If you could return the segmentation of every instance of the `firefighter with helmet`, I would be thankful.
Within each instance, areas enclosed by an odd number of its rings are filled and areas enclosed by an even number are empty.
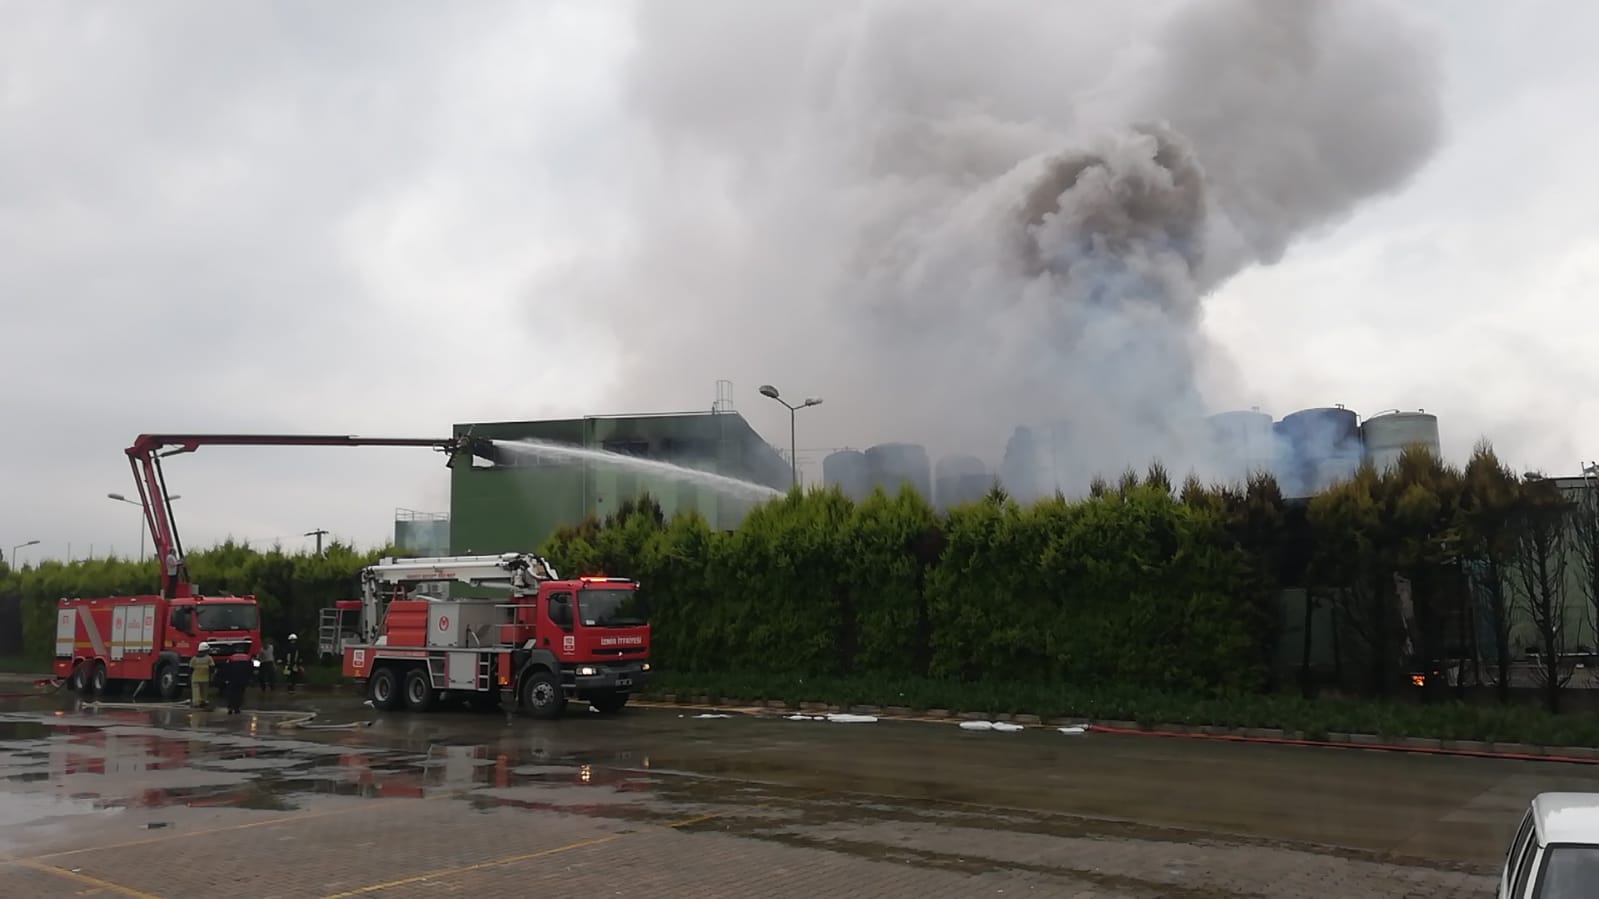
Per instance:
[[[287,679],[287,688],[290,693],[295,692],[300,677],[303,672],[303,664],[296,634],[291,633],[288,638],[288,644],[282,660],[283,669]]]
[[[197,647],[196,654],[191,662],[191,707],[197,709],[209,707],[208,693],[214,661],[210,655],[210,644],[202,641]]]

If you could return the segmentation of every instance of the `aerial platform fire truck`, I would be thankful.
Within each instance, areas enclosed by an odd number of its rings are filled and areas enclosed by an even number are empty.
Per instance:
[[[444,700],[462,698],[474,705],[495,705],[508,692],[530,716],[548,719],[562,715],[569,700],[585,701],[600,712],[618,712],[650,676],[649,628],[636,581],[625,578],[590,576],[562,580],[546,560],[528,553],[384,560],[362,571],[362,599],[337,604],[323,613],[322,643],[354,632],[361,642],[343,642],[343,674],[364,683],[375,708],[425,711]],[[488,598],[449,598],[450,587],[458,583],[495,592]]]
[[[160,460],[169,455],[192,452],[202,445],[262,446],[269,445],[324,446],[430,446],[450,454],[450,464],[470,443],[470,438],[371,438],[313,435],[142,435],[126,450],[160,568],[159,594],[58,600],[54,674],[79,691],[103,692],[125,684],[150,683],[163,700],[175,700],[188,683],[190,664],[200,642],[207,641],[219,650],[240,647],[253,656],[262,646],[259,609],[254,596],[204,596],[190,578]]]

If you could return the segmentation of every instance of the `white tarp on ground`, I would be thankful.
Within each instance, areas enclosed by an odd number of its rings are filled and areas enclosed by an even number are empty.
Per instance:
[[[978,731],[985,731],[992,730],[1006,732],[1014,732],[1023,730],[1025,726],[1008,722],[996,722],[980,720],[973,720],[969,721],[962,721],[959,725],[962,729]]]

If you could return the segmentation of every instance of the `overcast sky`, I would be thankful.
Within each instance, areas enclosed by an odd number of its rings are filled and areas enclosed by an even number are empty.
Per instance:
[[[700,375],[724,358],[738,408],[773,443],[786,444],[787,413],[755,395],[757,384],[787,376],[805,394],[804,369],[761,370],[761,352],[729,353],[681,378],[663,364],[642,384],[636,367],[652,350],[615,320],[629,308],[583,302],[598,280],[596,249],[638,235],[629,202],[641,161],[628,77],[650,34],[621,2],[105,3],[0,1],[0,483],[0,550],[38,538],[22,558],[138,553],[140,513],[105,496],[134,490],[123,449],[139,432],[312,432],[444,437],[455,422],[709,408],[715,385]],[[1244,269],[1205,300],[1202,325],[1235,369],[1224,404],[1257,404],[1276,414],[1340,402],[1363,413],[1420,406],[1440,416],[1446,452],[1460,459],[1485,434],[1515,466],[1568,474],[1599,453],[1599,360],[1589,298],[1599,277],[1596,91],[1599,61],[1587,45],[1599,24],[1599,8],[1583,2],[1433,1],[1406,4],[1427,27],[1442,75],[1443,127],[1436,150],[1403,187],[1291,247],[1277,264]],[[448,511],[448,483],[441,457],[425,449],[204,449],[166,465],[190,548],[227,537],[305,547],[304,532],[319,527],[366,545],[388,537],[395,507]],[[914,435],[869,432],[874,413],[840,394],[804,414],[801,447],[857,446]],[[745,322],[686,319],[699,333],[759,349]],[[636,287],[626,295],[640,316],[668,314]],[[705,56],[734,52],[705,29]],[[729,103],[748,102],[732,79]]]

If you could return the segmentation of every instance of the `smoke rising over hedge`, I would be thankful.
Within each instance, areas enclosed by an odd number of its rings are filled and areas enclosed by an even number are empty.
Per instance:
[[[1161,457],[1178,470],[1204,463],[1197,422],[1214,409],[1204,393],[1237,369],[1245,393],[1250,362],[1222,359],[1202,330],[1204,298],[1246,266],[1276,263],[1297,239],[1337,224],[1368,199],[1399,189],[1436,148],[1442,127],[1437,78],[1426,44],[1384,2],[1240,0],[1140,3],[900,0],[847,4],[708,2],[641,5],[625,93],[637,129],[627,234],[594,289],[635,359],[625,389],[643,402],[679,406],[704,395],[719,376],[738,380],[746,409],[759,382],[829,398],[824,412],[810,415],[802,446],[913,440],[938,452],[975,452],[995,463],[1015,425],[1058,421],[1052,466],[1071,491],[1090,475]]]

